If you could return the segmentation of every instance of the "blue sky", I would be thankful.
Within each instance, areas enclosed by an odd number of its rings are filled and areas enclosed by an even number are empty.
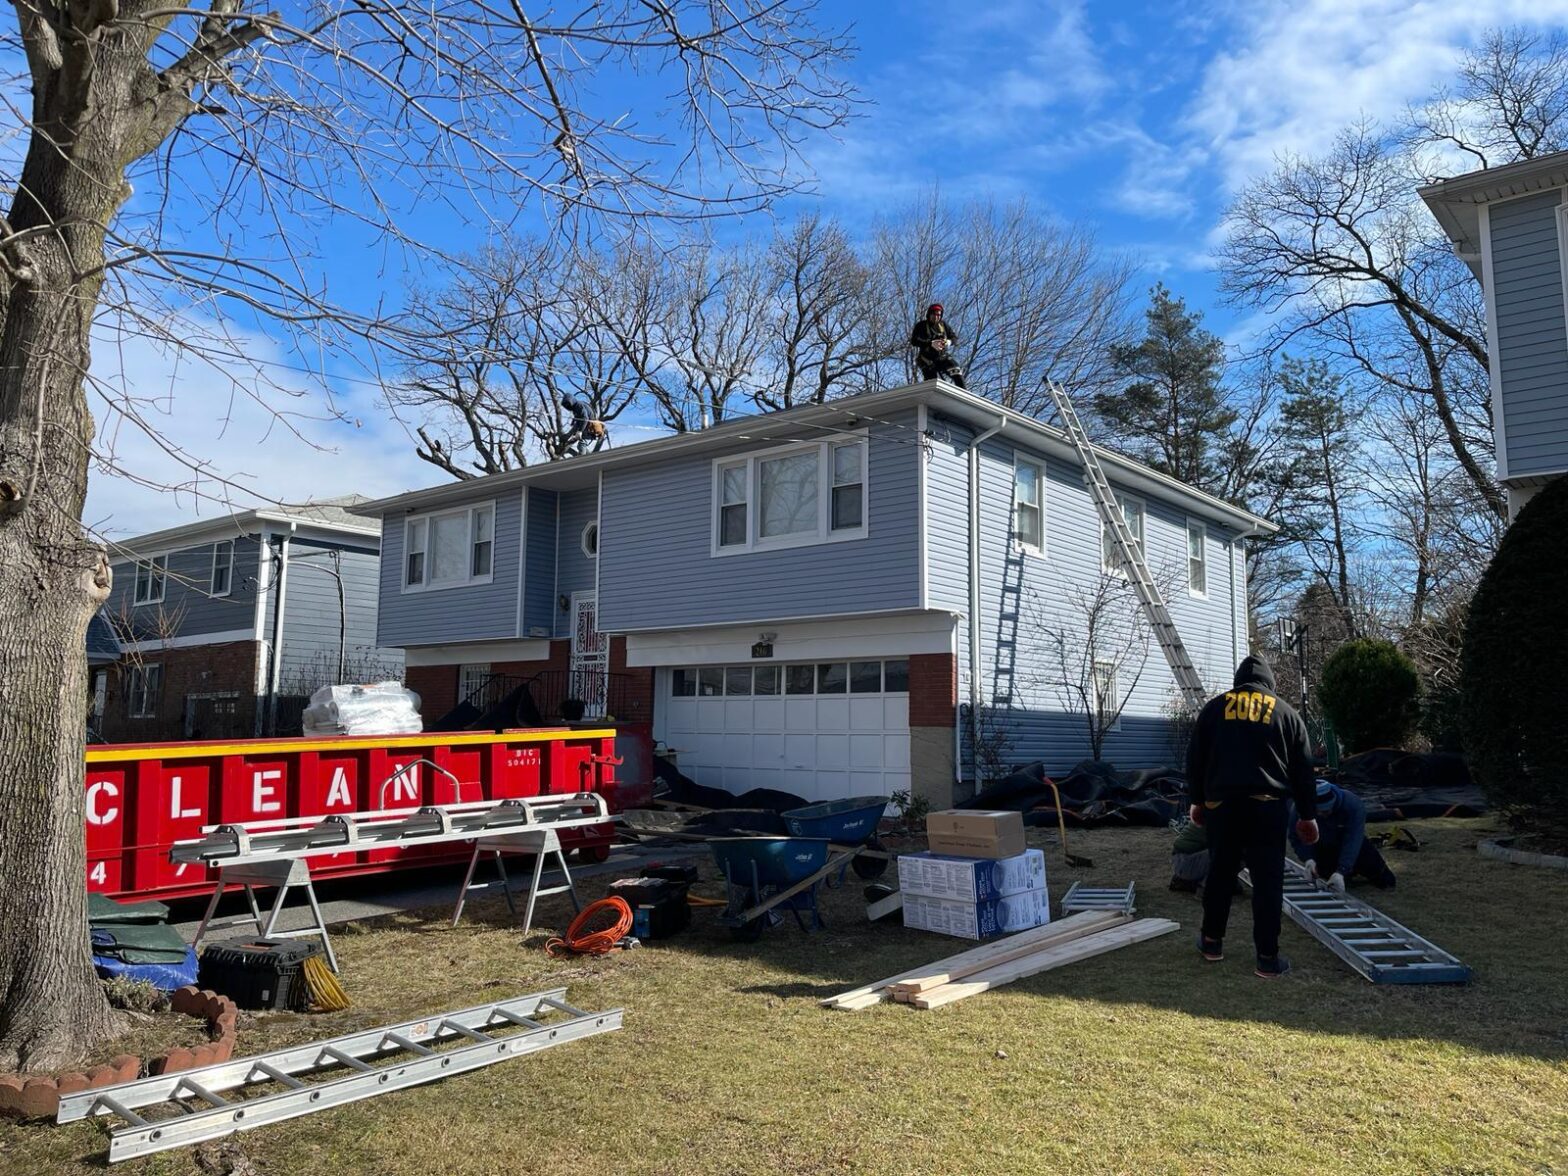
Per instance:
[[[936,184],[951,198],[1024,196],[1048,214],[1092,224],[1106,248],[1128,251],[1139,264],[1141,286],[1162,280],[1206,314],[1209,326],[1232,340],[1245,338],[1258,324],[1220,303],[1210,262],[1221,216],[1231,196],[1283,152],[1311,153],[1326,147],[1338,129],[1359,117],[1390,118],[1452,76],[1459,54],[1488,28],[1501,24],[1568,25],[1568,0],[1361,0],[1274,0],[1095,4],[1080,0],[934,5],[823,0],[826,23],[851,23],[859,53],[849,72],[868,104],[839,139],[810,145],[816,192],[787,200],[776,213],[785,220],[812,206],[842,218],[853,230]],[[358,491],[378,495],[442,480],[440,472],[415,460],[406,428],[381,406],[370,372],[327,363],[332,383],[325,389],[272,339],[252,330],[239,339],[248,352],[267,358],[274,381],[302,411],[296,438],[247,397],[213,399],[214,376],[141,344],[96,350],[94,371],[160,397],[150,412],[162,430],[251,492],[228,495],[236,507]],[[185,490],[174,494],[97,472],[90,487],[87,522],[106,535],[125,536],[220,512],[224,506]],[[402,280],[351,243],[325,259],[339,291],[396,290]],[[121,428],[115,445],[116,461],[153,482],[190,482],[172,458],[133,430]],[[346,414],[346,423],[314,420],[323,391]],[[767,232],[766,224],[732,226],[729,233]],[[613,104],[618,91],[607,86],[598,97]]]

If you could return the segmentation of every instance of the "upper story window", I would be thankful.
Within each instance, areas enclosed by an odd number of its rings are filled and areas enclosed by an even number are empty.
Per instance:
[[[716,555],[858,538],[866,534],[867,496],[867,441],[863,436],[846,440],[793,445],[714,463],[713,549]]]
[[[1207,595],[1207,582],[1206,527],[1201,521],[1189,521],[1187,525],[1188,560],[1188,588],[1191,595],[1203,597]]]
[[[1132,535],[1133,542],[1140,554],[1145,551],[1144,536],[1145,507],[1143,501],[1120,492],[1116,492],[1115,497],[1121,509],[1124,521]],[[1108,524],[1102,523],[1102,565],[1105,571],[1120,572],[1122,567],[1113,532]]]
[[[214,597],[228,596],[231,592],[234,554],[234,542],[229,539],[214,544],[210,586],[210,595]]]
[[[597,522],[589,522],[584,527],[581,535],[580,544],[583,554],[589,558],[597,558],[599,543],[599,528]]]
[[[167,555],[160,555],[137,563],[134,596],[134,603],[138,605],[159,603],[164,600],[167,568]]]
[[[492,582],[495,505],[491,502],[406,519],[403,591],[433,590]]]
[[[1044,521],[1043,506],[1044,470],[1040,463],[1015,456],[1014,487],[1014,541],[1024,549],[1039,553],[1044,552]]]

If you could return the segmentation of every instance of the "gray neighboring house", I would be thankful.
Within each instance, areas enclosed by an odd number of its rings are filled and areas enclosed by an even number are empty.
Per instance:
[[[1005,737],[1004,762],[1062,770],[1088,754],[1086,722],[1068,703],[1038,625],[1080,626],[1073,597],[1106,574],[1105,538],[1075,451],[1057,429],[936,381],[721,423],[708,429],[369,502],[355,509],[384,522],[379,643],[405,649],[408,684],[422,695],[429,722],[494,679],[543,685],[564,678],[592,715],[648,724],[696,781],[736,792],[769,786],[816,799],[909,791],[941,806],[970,791],[976,777],[974,707]],[[1169,608],[1209,688],[1227,684],[1248,643],[1245,539],[1272,529],[1266,521],[1118,455],[1100,457],[1153,569],[1171,585]],[[1126,708],[1106,742],[1106,757],[1129,769],[1171,761],[1173,677],[1156,647],[1143,656],[1095,667],[1098,686]]]
[[[121,652],[113,672],[105,673],[98,731],[107,742],[245,737],[263,734],[298,734],[300,699],[326,683],[402,676],[402,651],[377,647],[380,530],[377,524],[349,510],[365,498],[352,496],[299,505],[247,511],[117,542],[110,551],[115,583],[99,616],[112,628]]]
[[[1506,490],[1511,518],[1543,484],[1568,473],[1568,268],[1568,152],[1558,152],[1527,161],[1465,174],[1421,188],[1419,193],[1451,241],[1455,251],[1481,283],[1485,299],[1489,367],[1498,479]]]

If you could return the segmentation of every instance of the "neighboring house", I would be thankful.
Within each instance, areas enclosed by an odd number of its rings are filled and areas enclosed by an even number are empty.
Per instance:
[[[263,733],[298,734],[300,699],[325,683],[401,675],[401,651],[376,647],[380,553],[379,526],[346,508],[366,500],[353,496],[310,504],[249,511],[117,542],[111,552],[115,583],[101,614],[117,633],[122,653],[102,707],[101,734],[109,741],[250,736]]]
[[[1510,518],[1545,483],[1568,472],[1568,213],[1568,151],[1459,176],[1420,189],[1421,196],[1450,239],[1455,251],[1483,285],[1498,479],[1507,490]]]
[[[123,654],[113,626],[101,609],[90,619],[86,635],[86,652],[89,671],[89,700],[88,729],[93,738],[101,738],[109,678],[113,667]]]
[[[707,430],[405,494],[355,508],[384,520],[380,643],[405,649],[408,684],[422,694],[430,721],[495,674],[526,682],[569,673],[592,713],[651,724],[691,777],[736,792],[763,785],[817,798],[907,790],[943,805],[975,777],[967,708],[975,703],[1008,743],[1001,759],[1063,769],[1087,754],[1086,723],[1065,701],[1037,623],[1070,618],[1072,590],[1103,575],[1102,530],[1073,450],[1056,429],[935,381],[721,424]],[[1156,570],[1174,584],[1169,606],[1209,687],[1225,685],[1248,646],[1244,538],[1270,528],[1261,519],[1107,452],[1101,457]],[[1173,677],[1155,648],[1138,674],[1133,664],[1097,666],[1099,686],[1127,704],[1104,753],[1125,767],[1168,762]]]

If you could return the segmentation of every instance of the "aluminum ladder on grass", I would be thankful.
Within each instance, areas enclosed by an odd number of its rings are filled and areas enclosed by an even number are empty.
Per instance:
[[[1079,912],[1100,910],[1117,912],[1130,915],[1134,912],[1135,892],[1135,883],[1131,882],[1124,888],[1086,886],[1082,881],[1076,881],[1061,901],[1061,913],[1065,915]]]
[[[1303,865],[1287,860],[1284,884],[1284,908],[1293,921],[1373,983],[1388,984],[1468,983],[1472,970],[1453,956],[1359,899],[1330,890],[1310,880]]]
[[[110,1133],[110,1163],[217,1138],[465,1072],[571,1041],[620,1029],[623,1010],[589,1013],[565,1002],[566,989],[559,988],[214,1065],[62,1096],[56,1122],[112,1115],[127,1124]],[[169,1112],[156,1119],[142,1113],[156,1107]]]
[[[1195,711],[1203,706],[1208,697],[1201,678],[1184,644],[1139,546],[1134,539],[1088,436],[1065,390],[1056,381],[1046,378],[1045,385],[1060,415],[1066,432],[1084,468],[1084,479],[1104,524],[1111,530],[1119,561],[1127,573],[1153,633],[1166,659],[1186,703]]]

